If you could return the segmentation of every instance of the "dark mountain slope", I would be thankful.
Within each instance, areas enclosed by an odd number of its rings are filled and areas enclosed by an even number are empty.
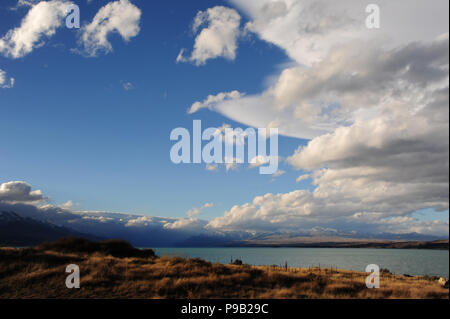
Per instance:
[[[35,245],[47,241],[51,241],[70,236],[80,236],[93,239],[93,236],[85,235],[79,233],[73,230],[64,227],[60,227],[46,222],[39,221],[29,218],[22,217],[15,213],[2,211],[0,214],[0,246],[26,246]]]

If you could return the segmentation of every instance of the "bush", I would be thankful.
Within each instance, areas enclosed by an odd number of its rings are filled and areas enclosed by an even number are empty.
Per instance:
[[[83,238],[73,237],[68,237],[52,242],[47,242],[37,246],[35,249],[43,251],[47,250],[65,253],[87,253],[85,254],[99,253],[120,258],[131,257],[139,257],[143,258],[154,257],[156,253],[151,249],[147,249],[141,250],[134,247],[128,242],[123,240],[110,240],[94,242]]]
[[[237,265],[243,265],[243,264],[242,260],[238,259],[235,259],[232,263],[232,264]]]
[[[385,268],[381,268],[380,271],[381,275],[382,274],[392,275],[391,271],[389,269]]]

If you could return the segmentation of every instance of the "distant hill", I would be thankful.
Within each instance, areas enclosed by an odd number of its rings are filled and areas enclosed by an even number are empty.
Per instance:
[[[39,221],[26,217],[22,217],[13,212],[0,211],[0,246],[26,246],[35,245],[47,241],[53,241],[64,237],[73,236],[81,236],[86,238],[95,239],[94,236],[86,235],[64,227],[57,226],[47,222]]]
[[[293,247],[316,248],[390,248],[413,249],[449,249],[449,240],[410,240],[400,239],[396,240],[380,239],[329,237],[287,237],[274,236],[276,237],[271,237],[230,242],[225,246],[234,247]]]

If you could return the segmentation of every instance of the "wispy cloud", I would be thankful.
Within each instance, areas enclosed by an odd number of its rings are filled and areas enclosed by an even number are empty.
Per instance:
[[[205,204],[199,208],[193,208],[189,210],[186,214],[188,217],[197,216],[195,215],[200,215],[201,213],[204,209],[213,207],[215,205],[212,203],[207,203]]]
[[[226,100],[230,100],[239,99],[242,95],[241,93],[235,90],[234,91],[228,92],[222,92],[215,95],[209,95],[206,99],[202,101],[198,101],[192,104],[188,111],[189,114],[195,113],[201,109],[206,108],[211,108],[216,104],[220,102],[222,102]]]
[[[11,88],[13,87],[15,83],[15,79],[11,77],[10,76],[8,80],[8,78],[6,72],[0,69],[0,88]]]
[[[122,86],[125,91],[128,91],[134,89],[134,85],[130,82],[126,81],[121,81]]]

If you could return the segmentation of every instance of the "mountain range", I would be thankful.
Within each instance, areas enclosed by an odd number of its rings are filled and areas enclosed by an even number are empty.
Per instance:
[[[48,211],[44,214],[36,215],[25,209],[21,214],[11,211],[0,211],[0,246],[27,246],[71,236],[84,237],[90,239],[124,239],[138,247],[305,247],[369,247],[392,248],[433,248],[448,249],[448,238],[443,238],[415,233],[401,234],[382,233],[378,234],[365,234],[353,232],[345,232],[329,229],[315,228],[309,231],[252,233],[244,232],[220,232],[214,231],[196,233],[195,230],[188,232],[171,228],[165,226],[174,224],[177,220],[160,217],[149,217],[133,215],[108,213],[73,213]],[[36,216],[42,217],[37,220]]]

